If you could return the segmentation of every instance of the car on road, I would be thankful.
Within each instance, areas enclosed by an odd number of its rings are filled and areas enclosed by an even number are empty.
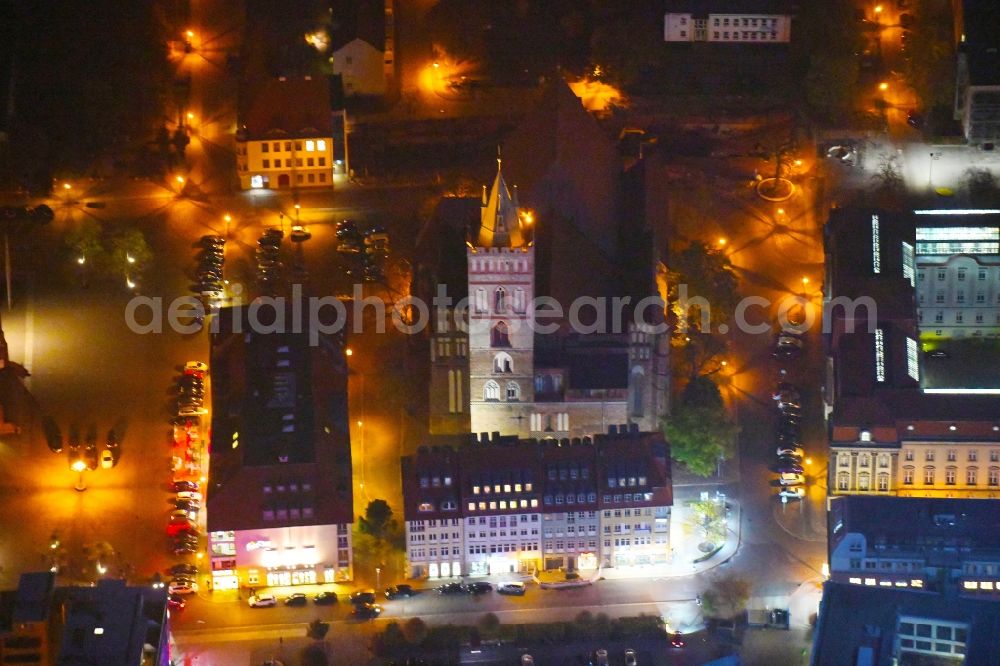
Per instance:
[[[106,469],[110,469],[115,466],[115,462],[114,457],[112,453],[109,449],[104,449],[101,453],[100,464],[101,468]]]
[[[671,647],[676,648],[682,648],[686,645],[682,637],[679,633],[673,633],[670,637],[670,643]]]
[[[323,591],[314,596],[313,600],[316,605],[329,605],[337,603],[338,598],[335,592],[329,591]]]
[[[908,124],[915,129],[921,129],[924,124],[924,117],[920,113],[911,110],[907,114],[907,124]]]
[[[170,594],[167,601],[168,607],[172,610],[181,610],[185,608],[186,604],[185,600],[180,596],[176,594]]]
[[[178,499],[185,500],[193,500],[199,502],[203,500],[201,493],[197,491],[185,490],[180,490],[182,491],[177,491],[176,496]]]
[[[780,498],[797,499],[803,498],[805,494],[805,488],[799,486],[797,487],[783,488],[779,491],[778,495]]]
[[[493,586],[488,582],[478,581],[467,584],[467,590],[469,594],[475,595],[487,593],[493,591]]]
[[[404,597],[408,598],[413,596],[415,592],[410,584],[401,584],[399,585],[390,586],[385,589],[384,594],[387,599],[395,599],[400,597]]]
[[[308,601],[307,595],[303,593],[294,593],[285,598],[284,603],[287,606],[302,606],[307,605]]]
[[[370,590],[360,590],[351,594],[349,598],[350,602],[356,604],[373,604],[376,598],[376,594],[374,590],[368,589]]]
[[[208,414],[208,410],[202,406],[188,404],[190,405],[181,405],[178,410],[178,416],[199,416]]]
[[[172,484],[172,490],[175,492],[189,491],[190,492],[198,492],[200,489],[198,482],[183,480],[175,480]]]
[[[518,581],[512,581],[510,582],[502,582],[497,584],[497,592],[504,595],[523,596],[525,593],[525,583]]]
[[[781,446],[779,445],[776,450],[776,455],[781,456],[788,455],[795,456],[801,459],[804,455],[804,451],[801,447]]]
[[[456,582],[448,583],[437,588],[437,592],[442,595],[463,594],[468,594],[468,590],[464,584]]]
[[[772,398],[777,401],[788,400],[799,401],[801,397],[799,388],[789,382],[783,382],[778,383],[776,390],[772,394]]]
[[[797,486],[804,485],[805,481],[804,476],[800,473],[779,473],[778,483],[783,486]]]
[[[597,666],[609,666],[608,650],[602,648],[595,651],[594,656],[594,661]]]
[[[356,604],[354,608],[353,613],[356,617],[364,619],[376,619],[382,612],[382,608],[380,605],[372,603],[365,603],[363,604]]]
[[[624,662],[625,666],[637,666],[638,663],[635,650],[631,649],[626,649],[624,653]]]
[[[306,230],[302,225],[298,224],[292,226],[290,237],[293,242],[303,242],[312,238],[311,233]]]
[[[175,498],[174,503],[174,508],[186,511],[196,511],[200,510],[201,506],[200,502],[192,500],[181,500]]]
[[[273,607],[273,606],[277,605],[277,600],[275,596],[270,594],[266,594],[264,595],[251,595],[248,600],[249,606],[253,608]]]
[[[196,593],[198,591],[198,587],[197,583],[189,579],[175,579],[170,582],[168,588],[168,593],[172,595],[187,595]]]
[[[523,654],[521,657],[521,666],[534,666],[535,662],[532,655],[528,654]]]

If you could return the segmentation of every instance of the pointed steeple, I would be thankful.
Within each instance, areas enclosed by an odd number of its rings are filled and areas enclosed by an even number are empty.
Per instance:
[[[520,217],[516,186],[512,195],[505,182],[502,172],[502,161],[498,148],[497,173],[488,196],[484,196],[481,212],[481,225],[475,244],[479,247],[522,247],[526,244],[520,225]]]

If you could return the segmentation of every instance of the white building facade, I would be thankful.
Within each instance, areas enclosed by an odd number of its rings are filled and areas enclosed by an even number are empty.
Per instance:
[[[699,13],[667,12],[664,19],[664,40],[668,42],[704,42],[727,43],[770,44],[789,43],[791,28],[791,16],[783,14],[763,14],[710,13],[706,15]]]

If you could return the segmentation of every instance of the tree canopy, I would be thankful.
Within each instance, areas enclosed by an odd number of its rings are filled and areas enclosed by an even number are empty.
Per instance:
[[[705,477],[714,473],[719,461],[732,457],[739,428],[730,421],[717,387],[709,377],[699,377],[690,383],[674,413],[665,419],[663,426],[664,435],[670,443],[672,457],[683,464],[694,474]]]
[[[385,538],[394,526],[395,522],[392,509],[384,499],[376,499],[369,502],[365,511],[365,515],[359,518],[359,525],[362,532],[379,539]]]

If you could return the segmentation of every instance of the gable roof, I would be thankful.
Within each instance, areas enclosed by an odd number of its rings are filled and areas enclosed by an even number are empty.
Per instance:
[[[325,77],[306,77],[283,77],[267,80],[254,96],[242,124],[248,138],[253,139],[273,137],[332,137],[331,89],[329,80]]]

